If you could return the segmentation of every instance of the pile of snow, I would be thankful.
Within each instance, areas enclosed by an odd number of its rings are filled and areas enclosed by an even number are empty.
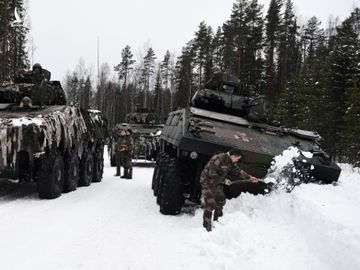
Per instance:
[[[76,191],[65,194],[55,200],[39,200],[35,193],[26,196],[0,197],[0,239],[1,269],[21,270],[26,269],[98,270],[129,269],[134,270],[151,269],[166,270],[171,269],[176,270],[221,269],[226,270],[251,269],[274,270],[286,269],[305,270],[309,269],[324,270],[360,269],[360,219],[359,215],[360,195],[360,170],[344,164],[340,165],[342,169],[338,186],[310,184],[299,186],[290,193],[281,190],[264,196],[244,194],[227,202],[224,209],[224,215],[219,222],[215,222],[213,231],[209,233],[202,227],[203,209],[197,209],[193,215],[165,216],[160,213],[151,189],[152,168],[144,168],[134,167],[133,180],[124,180],[114,176],[115,168],[111,168],[106,156],[103,182],[80,188]],[[281,159],[274,164],[280,164]]]
[[[26,126],[33,124],[39,126],[43,125],[44,120],[43,119],[42,117],[36,117],[32,118],[24,117],[20,117],[22,118],[12,119],[11,122],[10,126],[11,125],[15,127]]]
[[[301,155],[307,158],[311,159],[313,155],[311,152],[302,151],[295,147],[289,147],[288,149],[284,150],[282,154],[275,157],[271,164],[269,171],[264,180],[264,182],[268,183],[272,183],[276,184],[276,189],[286,189],[291,190],[296,185],[300,183],[300,179],[296,178],[289,178],[289,173],[295,174],[298,170],[295,168],[294,159],[298,159]],[[303,162],[306,163],[306,159],[303,159]],[[310,169],[315,169],[312,165]],[[298,172],[299,176],[302,173]]]
[[[342,172],[337,186],[312,184],[302,185],[294,189],[292,193],[280,192],[274,193],[264,196],[255,196],[248,194],[243,194],[238,198],[229,201],[225,207],[224,216],[215,226],[214,230],[208,235],[204,234],[200,237],[203,255],[210,259],[215,269],[235,269],[235,264],[240,269],[360,269],[360,217],[358,213],[360,202],[360,170],[347,165],[341,165]],[[232,262],[234,267],[228,267],[229,258]]]

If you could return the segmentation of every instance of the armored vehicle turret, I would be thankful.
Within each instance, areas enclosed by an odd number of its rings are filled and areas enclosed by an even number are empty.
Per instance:
[[[239,95],[237,79],[227,74],[222,75],[207,83],[205,88],[196,92],[189,107],[170,112],[163,129],[161,137],[161,150],[159,154],[153,176],[152,187],[162,214],[179,214],[185,201],[200,202],[201,190],[199,179],[201,171],[211,156],[220,151],[225,152],[232,148],[240,149],[243,154],[241,166],[245,171],[259,178],[263,178],[267,173],[274,157],[280,154],[289,147],[294,146],[303,151],[313,153],[311,158],[300,158],[295,162],[297,170],[301,170],[305,181],[321,181],[325,183],[330,183],[337,180],[341,170],[319,146],[320,135],[315,132],[274,126],[269,124],[271,110],[263,97],[249,98]],[[237,182],[224,190],[228,198],[237,196],[242,192],[249,192],[255,194],[264,194],[272,187],[264,182],[255,183]]]
[[[87,186],[94,182],[101,182],[103,172],[103,155],[104,143],[107,136],[106,124],[99,111],[79,109],[72,106],[67,106],[64,92],[59,81],[50,81],[50,73],[43,70],[39,77],[34,79],[34,73],[28,72],[23,73],[12,83],[0,85],[0,178],[17,179],[21,182],[35,182],[37,186],[39,197],[49,199],[59,197],[61,193],[75,190],[79,186]]]

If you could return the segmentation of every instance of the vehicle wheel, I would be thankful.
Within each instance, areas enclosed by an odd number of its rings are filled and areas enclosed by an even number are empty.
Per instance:
[[[97,149],[96,153],[95,151],[94,162],[94,170],[92,182],[101,182],[103,174],[104,160],[103,155],[103,149]]]
[[[174,162],[174,159],[169,157],[168,155],[165,155],[162,160],[160,165],[158,175],[156,180],[156,184],[154,188],[154,195],[157,196],[157,204],[159,204],[160,205],[162,193],[162,188],[164,180],[163,180],[166,174],[168,167],[169,163]]]
[[[167,215],[176,215],[181,212],[181,208],[183,204],[182,185],[181,177],[178,172],[177,167],[176,161],[169,162],[168,168],[163,179],[161,195],[160,208],[160,213]]]
[[[77,186],[78,186],[80,174],[79,169],[80,171],[79,164],[79,159],[77,153],[70,153],[65,163],[65,167],[64,186],[64,192],[68,192],[76,190]]]
[[[88,186],[91,184],[93,177],[93,172],[94,174],[93,167],[94,167],[93,160],[93,155],[89,152],[88,152],[84,154],[83,157],[80,162],[80,173],[79,186]]]
[[[159,152],[157,159],[156,158],[156,163],[153,174],[152,183],[152,189],[154,190],[154,194],[156,197],[156,192],[158,185],[158,181],[159,175],[161,164],[165,155],[165,153],[161,152],[160,154]]]
[[[51,199],[56,198],[60,196],[63,190],[64,180],[64,163],[63,158],[61,154],[53,154],[53,155],[45,157],[41,160],[41,164],[40,169],[38,175],[38,180],[37,185],[39,197],[43,199]]]

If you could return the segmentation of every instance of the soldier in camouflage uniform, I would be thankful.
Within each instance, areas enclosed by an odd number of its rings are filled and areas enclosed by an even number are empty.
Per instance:
[[[32,98],[34,104],[38,105],[43,106],[45,102],[45,93],[46,89],[45,82],[45,75],[44,77],[42,66],[38,63],[37,63],[33,65],[31,74],[33,83],[36,85],[33,89]]]
[[[202,188],[202,193],[205,203],[203,218],[203,225],[207,231],[211,231],[212,227],[211,223],[213,210],[214,212],[214,221],[217,221],[223,214],[222,210],[224,205],[225,205],[226,199],[224,192],[223,185],[231,185],[231,181],[225,177],[229,175],[238,175],[240,180],[249,180],[256,183],[258,179],[248,174],[237,166],[237,163],[241,157],[241,152],[237,149],[232,149],[228,152],[214,155],[205,166],[200,177],[200,181]]]
[[[206,88],[214,90],[220,90],[222,82],[223,82],[223,72],[219,69],[221,68],[214,66],[211,70],[212,73],[208,81],[205,82],[205,88]]]
[[[116,147],[116,161],[117,171],[116,175],[120,175],[121,166],[124,167],[124,173],[121,177],[121,178],[132,179],[132,166],[133,146],[134,144],[130,131],[126,130],[121,130],[120,135],[117,140]]]
[[[132,179],[132,175],[133,169],[132,164],[132,160],[134,148],[134,140],[132,136],[132,131],[131,129],[127,129],[126,132],[126,138],[127,146],[126,151],[124,151],[123,159],[124,169],[124,178],[128,179]]]
[[[115,152],[116,168],[116,172],[115,176],[120,176],[120,172],[122,163],[121,164],[121,159],[122,153],[121,155],[122,150],[121,146],[125,141],[126,132],[125,130],[121,130],[118,135],[117,140],[116,138],[115,148]]]

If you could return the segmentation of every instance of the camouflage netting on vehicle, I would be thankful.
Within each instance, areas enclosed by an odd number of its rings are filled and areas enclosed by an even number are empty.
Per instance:
[[[16,115],[2,115],[0,119],[0,170],[5,167],[14,165],[17,152],[23,150],[29,153],[30,160],[34,157],[39,157],[47,151],[58,148],[65,152],[73,148],[77,150],[80,157],[84,149],[82,142],[91,140],[95,134],[102,139],[106,136],[102,128],[105,124],[100,115],[96,115],[96,112],[89,112],[89,114],[82,113],[77,109],[73,107],[62,106],[58,106],[47,111],[37,112],[37,116],[31,115],[19,117]]]

